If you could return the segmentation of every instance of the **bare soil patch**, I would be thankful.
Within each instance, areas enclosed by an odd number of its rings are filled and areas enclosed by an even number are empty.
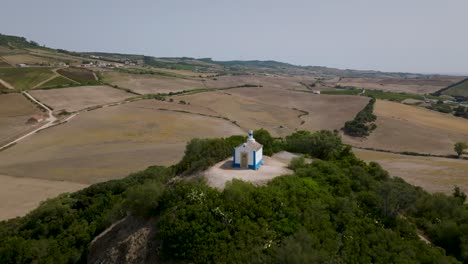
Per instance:
[[[389,150],[399,152],[405,151],[443,155],[454,154],[453,145],[459,141],[468,141],[468,120],[418,107],[387,101],[377,100],[374,112],[377,116],[377,129],[366,139],[358,139],[345,136],[345,141],[356,146],[370,148]]]
[[[89,184],[123,177],[152,165],[170,165],[176,163],[182,158],[185,148],[186,142],[195,137],[203,138],[210,137],[225,137],[236,134],[242,134],[246,132],[226,120],[194,114],[156,110],[148,107],[151,101],[140,101],[117,106],[104,108],[82,113],[76,117],[71,122],[44,130],[24,140],[12,147],[0,152],[0,173],[15,176],[69,181]]]
[[[287,164],[273,158],[267,156],[263,156],[264,164],[257,170],[237,168],[232,168],[232,157],[216,164],[205,172],[203,172],[209,186],[220,190],[224,189],[226,183],[235,179],[253,183],[257,185],[263,185],[275,177],[292,173],[292,171],[286,168]]]
[[[85,84],[89,82],[93,82],[96,81],[93,72],[89,70],[78,68],[63,68],[65,69],[60,69],[56,72],[64,76],[80,83]]]
[[[30,211],[36,208],[44,200],[55,197],[65,192],[73,192],[87,187],[89,185],[60,181],[52,181],[40,179],[15,177],[0,175],[0,221],[12,218],[26,215]]]
[[[441,192],[450,195],[453,191],[455,185],[459,186],[464,193],[468,192],[468,177],[466,177],[468,170],[468,161],[434,157],[428,157],[412,156],[388,153],[355,149],[352,151],[361,159],[368,161],[376,161],[393,176],[401,177],[408,182],[414,185],[419,186],[432,193]]]
[[[84,109],[89,107],[122,101],[133,96],[132,94],[107,86],[82,86],[76,87],[43,90],[34,90],[30,92],[33,96],[43,103],[53,108],[54,111],[65,110],[69,112],[72,112]]]

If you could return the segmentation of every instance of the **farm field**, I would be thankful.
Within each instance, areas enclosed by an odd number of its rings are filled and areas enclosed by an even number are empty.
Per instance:
[[[122,101],[135,95],[133,95],[117,89],[112,88],[108,86],[80,86],[78,87],[74,87],[58,89],[36,90],[30,92],[33,96],[56,111],[65,110],[69,112],[75,112],[89,107]]]
[[[15,55],[9,55],[3,56],[3,59],[9,63],[9,64],[14,65],[23,63],[26,64],[39,64],[43,63],[47,64],[51,62],[53,62],[53,60],[47,58],[39,57],[28,54],[19,54]]]
[[[77,82],[84,84],[92,83],[96,81],[96,80],[92,71],[87,70],[78,68],[65,68],[57,70],[58,73]]]
[[[358,139],[345,136],[344,141],[353,145],[362,147],[389,150],[399,152],[407,151],[412,152],[445,155],[454,154],[453,147],[454,143],[460,141],[468,141],[468,120],[418,107],[401,104],[387,101],[377,100],[374,111],[377,116],[377,127],[367,139]]]
[[[0,67],[11,67],[11,65],[6,62],[0,57]]]
[[[71,122],[44,130],[22,141],[13,147],[0,152],[0,174],[18,177],[29,177],[53,180],[68,181],[89,184],[123,177],[133,172],[141,170],[151,165],[169,165],[177,162],[182,158],[185,148],[186,142],[195,137],[225,137],[236,134],[246,134],[243,130],[228,121],[217,118],[201,116],[196,114],[162,111],[151,109],[151,103],[159,103],[155,101],[139,101],[82,113],[76,117]]]
[[[393,176],[400,177],[406,181],[414,185],[419,186],[428,191],[433,193],[440,192],[451,195],[455,185],[459,186],[464,193],[468,193],[468,178],[465,176],[468,171],[468,160],[461,160],[444,158],[412,156],[356,149],[352,150],[359,158],[368,161],[373,161],[377,162]]]
[[[144,94],[151,94],[175,92],[198,88],[205,88],[203,81],[199,80],[176,78],[145,74],[131,74],[119,72],[102,72],[103,80],[112,84],[121,87],[129,89],[137,93]]]
[[[0,147],[7,143],[13,139],[17,136],[35,128],[35,126],[26,124],[26,121],[33,115],[43,113],[35,105],[26,99],[23,95],[17,93],[5,94],[0,95]]]
[[[392,79],[388,78],[384,79],[372,78],[342,78],[335,84],[342,86],[354,86],[359,88],[370,89],[374,89],[386,91],[399,92],[413,93],[418,94],[427,94],[432,93],[438,90],[463,79],[463,77],[439,77],[441,78],[425,79]]]
[[[0,221],[20,216],[24,216],[30,211],[38,206],[41,201],[58,196],[59,195],[66,192],[75,192],[88,186],[88,185],[76,183],[60,181],[52,181],[40,179],[28,178],[23,178],[0,175]]]
[[[62,76],[57,76],[51,80],[46,82],[38,87],[38,89],[51,88],[59,88],[71,86],[75,86],[78,84]]]
[[[29,67],[27,68],[0,68],[0,78],[9,83],[18,90],[26,90],[30,89],[41,82],[46,80],[54,75],[50,68],[40,67],[42,68],[36,67]]]
[[[222,88],[239,86],[246,85],[252,85],[263,86],[271,88],[286,89],[305,89],[301,82],[310,84],[314,82],[316,78],[308,77],[297,76],[291,77],[293,76],[269,75],[254,74],[250,75],[232,75],[220,76],[208,79],[205,81],[206,87],[213,88]]]
[[[225,91],[207,92],[190,95],[173,97],[174,101],[182,100],[194,106],[205,107],[214,111],[217,115],[222,116],[234,121],[245,130],[260,128],[264,128],[268,130],[275,136],[285,136],[291,134],[295,129],[300,127],[302,119],[299,117],[305,113],[290,108],[272,104],[267,101],[263,102],[251,99],[247,97],[240,96],[229,94],[230,90]]]
[[[299,129],[315,131],[323,129],[333,130],[335,129],[340,130],[346,121],[353,119],[356,114],[368,103],[369,98],[365,97],[338,95],[317,95],[308,93],[293,91],[284,88],[279,89],[265,87],[243,88],[230,89],[223,91],[229,94],[250,100],[256,101],[269,106],[272,109],[276,109],[279,105],[282,109],[286,108],[309,112],[300,118],[304,123],[297,128]]]
[[[461,96],[468,97],[468,80],[466,80],[442,92],[442,94],[446,95],[457,96]]]

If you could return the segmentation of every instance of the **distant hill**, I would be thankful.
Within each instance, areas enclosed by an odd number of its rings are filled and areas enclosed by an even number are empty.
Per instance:
[[[13,48],[41,48],[41,47],[37,42],[33,41],[28,41],[26,38],[22,37],[6,35],[0,34],[0,46],[5,46]]]
[[[52,49],[40,46],[37,42],[28,40],[24,37],[4,35],[0,33],[0,46],[8,47],[12,49],[40,48],[72,56],[76,58],[80,56],[84,60],[91,59],[89,60],[97,59],[106,61],[150,66],[160,68],[180,70],[186,70],[196,72],[223,74],[239,74],[260,73],[279,74],[302,75],[308,75],[320,77],[341,77],[364,78],[386,78],[409,79],[429,79],[438,75],[430,75],[396,72],[386,72],[367,70],[340,69],[321,66],[300,66],[272,60],[245,60],[217,61],[210,58],[170,57],[157,57],[134,54],[113,53],[103,52],[82,52],[70,51],[62,49]]]

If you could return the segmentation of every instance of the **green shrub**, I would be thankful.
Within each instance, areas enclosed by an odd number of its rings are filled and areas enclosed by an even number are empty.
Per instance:
[[[367,136],[378,126],[374,123],[370,123],[375,121],[376,117],[373,113],[373,109],[376,99],[372,97],[369,102],[364,108],[364,109],[360,111],[352,121],[347,121],[344,126],[343,131],[348,135],[358,137],[362,137]]]

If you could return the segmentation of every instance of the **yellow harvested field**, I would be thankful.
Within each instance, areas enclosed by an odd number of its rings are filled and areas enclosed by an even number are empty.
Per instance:
[[[3,56],[3,59],[7,62],[13,65],[24,63],[22,64],[34,64],[49,63],[54,61],[50,59],[42,57],[35,56],[28,54],[20,54],[16,55],[11,55]]]
[[[468,160],[461,160],[444,158],[412,156],[356,149],[352,150],[359,158],[369,162],[373,161],[377,162],[393,176],[400,177],[409,183],[420,187],[432,193],[439,192],[451,194],[455,185],[459,186],[464,193],[468,193],[468,179],[467,175],[468,169]]]
[[[104,80],[114,85],[125,88],[129,89],[137,93],[144,94],[151,94],[175,92],[192,89],[205,87],[201,80],[177,78],[145,74],[132,74],[117,72],[103,72]]]
[[[63,88],[43,90],[34,90],[30,92],[33,96],[43,103],[53,108],[54,111],[65,110],[69,112],[75,112],[90,107],[123,101],[128,98],[136,96],[124,91],[107,86],[80,86],[78,87]]]
[[[296,76],[292,77],[288,76],[272,75],[258,75],[237,75],[233,76],[229,75],[225,76],[221,76],[209,79],[205,81],[206,86],[210,88],[222,88],[239,86],[244,85],[257,85],[270,88],[285,89],[301,89],[305,91],[306,87],[300,83],[311,84],[315,82],[315,78],[309,77]]]
[[[37,207],[44,200],[55,197],[63,193],[70,192],[75,192],[88,186],[88,185],[76,183],[60,181],[52,181],[40,179],[15,177],[0,175],[0,221],[25,215],[29,212]]]
[[[458,77],[454,76],[446,77],[443,76],[439,77],[435,77],[431,79],[395,79],[387,78],[383,79],[375,78],[342,78],[335,84],[343,86],[354,86],[359,88],[389,91],[396,92],[401,92],[421,94],[426,94],[431,93],[446,87],[463,79],[463,77]]]
[[[421,153],[426,153],[442,155],[454,154],[453,146],[456,142],[461,141],[468,142],[468,120],[414,106],[406,105],[394,102],[377,100],[374,112],[377,116],[377,129],[366,139],[358,139],[345,136],[345,142],[361,147],[389,150],[398,152],[409,151]]]
[[[302,119],[299,117],[305,113],[293,109],[255,100],[249,98],[230,94],[229,90],[224,92],[219,91],[215,92],[201,93],[184,96],[176,96],[172,98],[176,101],[181,100],[188,102],[192,106],[204,107],[217,113],[217,115],[228,118],[230,120],[234,121],[244,129],[247,130],[251,129],[264,128],[268,130],[275,136],[285,136],[294,132],[296,128],[300,127]]]
[[[158,100],[134,102],[82,113],[76,117],[70,122],[44,130],[24,140],[12,147],[0,152],[0,174],[11,175],[17,177],[28,177],[75,182],[89,184],[123,177],[152,165],[168,165],[176,163],[182,158],[185,148],[186,142],[193,138],[220,137],[225,137],[236,134],[245,134],[245,131],[228,121],[218,118],[208,117],[195,114],[155,110],[151,103],[158,104]]]
[[[34,129],[38,125],[30,125],[25,122],[33,115],[43,113],[35,105],[26,99],[23,95],[16,93],[12,94],[6,94],[0,95],[0,147],[7,143],[11,141],[20,135],[25,134],[29,131]]]
[[[368,103],[369,99],[365,97],[338,95],[316,95],[309,93],[299,92],[286,89],[277,89],[265,87],[256,87],[254,88],[241,88],[224,90],[233,96],[238,96],[248,101],[249,100],[255,101],[261,104],[268,105],[272,110],[280,108],[296,109],[301,111],[305,111],[309,114],[300,117],[304,123],[296,128],[301,129],[315,131],[323,129],[333,130],[335,129],[340,130],[346,121],[353,119],[356,114]],[[284,123],[286,120],[282,120]]]

